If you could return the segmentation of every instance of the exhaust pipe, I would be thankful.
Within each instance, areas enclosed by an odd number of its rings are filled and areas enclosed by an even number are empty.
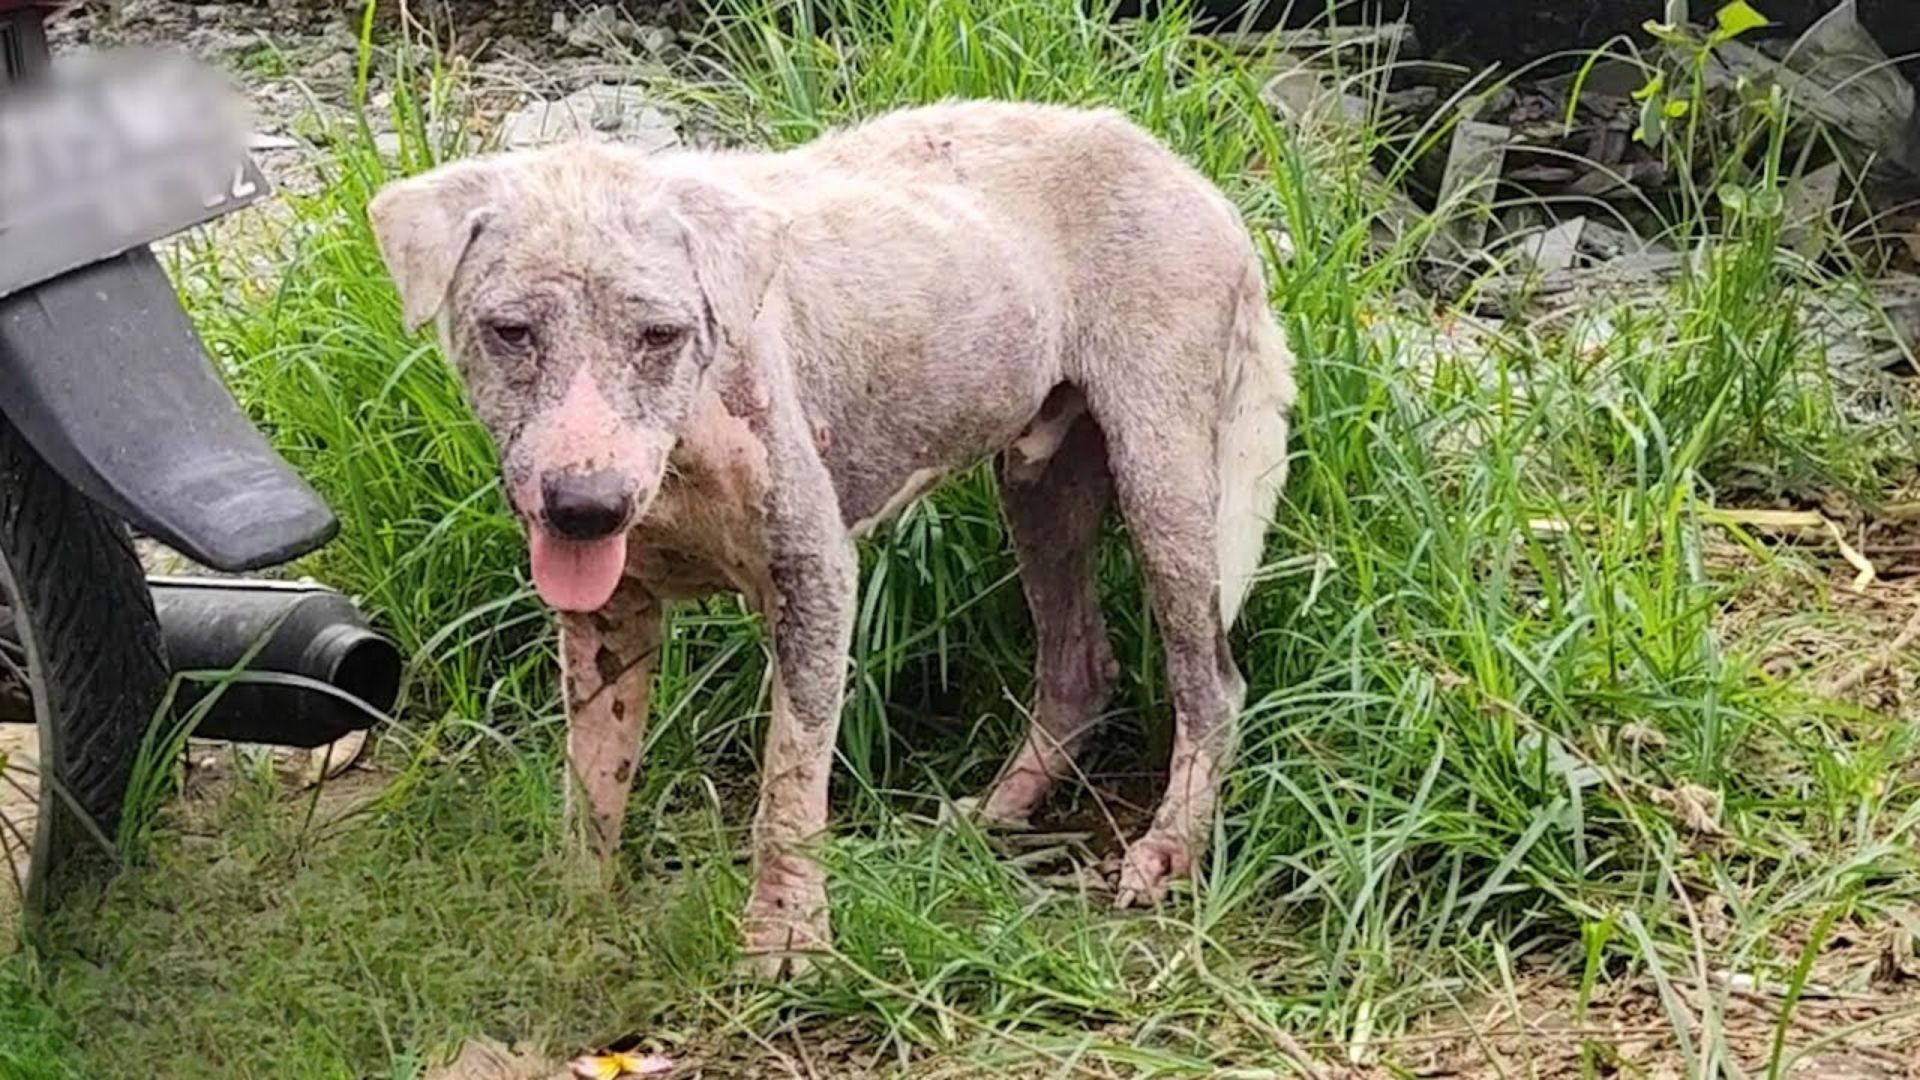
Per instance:
[[[355,605],[340,593],[318,585],[251,579],[152,577],[148,578],[171,671],[230,672],[246,660],[244,671],[302,676],[335,689],[340,694],[287,682],[233,680],[224,684],[182,680],[175,701],[175,712],[184,715],[216,690],[219,695],[195,728],[196,737],[311,748],[372,726],[374,715],[339,696],[345,694],[384,715],[397,700],[403,660],[394,644],[372,630]]]

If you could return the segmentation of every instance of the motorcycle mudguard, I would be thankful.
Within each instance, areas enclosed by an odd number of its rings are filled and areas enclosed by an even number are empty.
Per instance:
[[[0,299],[0,410],[45,460],[73,486],[141,531],[206,566],[234,573],[283,563],[323,545],[338,531],[338,522],[326,504],[271,448],[221,383],[176,298],[172,284],[149,250],[141,246]]]

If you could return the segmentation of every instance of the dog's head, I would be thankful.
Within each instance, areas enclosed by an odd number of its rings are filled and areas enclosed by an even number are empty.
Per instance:
[[[714,175],[705,158],[693,155],[654,160],[618,147],[580,144],[450,164],[383,189],[368,212],[410,329],[437,318],[443,344],[463,376],[471,404],[499,447],[509,500],[528,528],[535,582],[544,599],[562,610],[593,611],[608,601],[625,569],[625,535],[648,509],[710,366],[744,344],[773,277],[784,220],[777,211]]]

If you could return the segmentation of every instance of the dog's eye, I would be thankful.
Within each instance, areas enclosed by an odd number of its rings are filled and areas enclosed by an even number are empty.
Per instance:
[[[678,344],[687,333],[683,327],[671,324],[653,324],[645,327],[641,334],[642,343],[647,347],[653,349],[662,349]]]
[[[524,349],[533,343],[533,330],[528,324],[514,322],[497,322],[488,324],[488,330],[501,344],[514,349]]]

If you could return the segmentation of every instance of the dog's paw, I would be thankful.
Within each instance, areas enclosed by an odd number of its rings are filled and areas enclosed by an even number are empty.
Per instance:
[[[743,947],[740,967],[743,975],[764,980],[794,979],[812,972],[814,966],[813,957],[831,946],[831,930],[824,884],[815,872],[807,875],[785,874],[764,877],[754,885],[743,920]]]
[[[749,917],[744,930],[743,949],[738,970],[743,977],[762,981],[776,981],[801,978],[815,972],[815,957],[830,946],[830,931],[823,917],[814,921]]]
[[[1016,814],[996,809],[990,797],[976,796],[966,796],[942,804],[939,813],[939,824],[950,825],[960,821],[968,821],[984,829],[1010,831],[1025,831],[1032,827],[1029,817],[1024,814]]]
[[[1129,845],[1121,864],[1118,887],[1115,897],[1115,906],[1121,908],[1156,905],[1164,901],[1170,882],[1189,875],[1194,861],[1193,845],[1181,838],[1154,830]]]
[[[581,888],[611,890],[618,886],[622,877],[621,864],[616,852],[600,848],[575,836],[569,836],[568,841],[560,846],[552,858],[552,865],[570,882]]]

